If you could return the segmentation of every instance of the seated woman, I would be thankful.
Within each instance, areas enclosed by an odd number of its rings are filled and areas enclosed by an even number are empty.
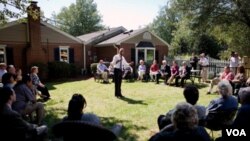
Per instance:
[[[157,80],[156,83],[159,84],[159,81],[158,81],[157,77],[160,77],[156,75],[160,75],[159,71],[159,67],[157,63],[157,60],[154,60],[153,63],[150,68],[150,77],[152,81],[153,81]]]
[[[184,81],[185,79],[189,79],[190,77],[191,70],[190,69],[187,65],[186,61],[183,61],[182,64],[182,66],[179,72],[179,76],[178,74],[175,78],[175,84],[178,88],[179,85],[178,80],[181,79],[181,87],[184,87]]]
[[[174,111],[171,119],[173,124],[172,126],[168,126],[163,129],[158,133],[152,136],[149,140],[150,141],[183,141],[187,140],[190,141],[210,141],[210,137],[206,131],[203,127],[198,126],[198,117],[196,109],[191,104],[187,103],[178,103]]]
[[[138,68],[138,76],[137,80],[143,80],[143,77],[146,73],[146,65],[145,65],[143,60],[140,60],[140,64]]]
[[[34,112],[36,112],[36,122],[38,125],[42,124],[42,122],[44,118],[44,114],[45,112],[43,103],[39,102],[36,101],[36,90],[32,83],[32,81],[29,75],[25,75],[22,80],[23,81],[18,82],[14,88],[14,90],[16,94],[16,100],[13,104],[12,108],[16,111],[18,112],[25,117],[26,115],[30,115]]]
[[[68,105],[67,116],[65,116],[63,120],[81,120],[87,122],[91,124],[98,125],[102,126],[100,121],[99,116],[98,118],[95,114],[87,113],[83,113],[83,109],[87,106],[87,103],[84,97],[80,94],[73,94],[73,95]],[[122,126],[120,125],[116,125],[110,130],[116,135],[118,135],[120,133]]]
[[[237,69],[237,73],[232,81],[233,89],[233,93],[234,95],[238,95],[239,90],[241,87],[245,87],[246,79],[247,79],[246,77],[245,70],[244,66],[239,66]]]
[[[39,70],[37,66],[33,66],[32,68],[31,66],[31,77],[33,85],[37,88],[37,90],[41,92],[42,96],[43,96],[45,101],[49,99],[50,99],[50,95],[48,90],[46,86],[41,82],[37,74],[38,74]]]
[[[177,61],[173,61],[172,63],[171,70],[171,75],[167,82],[169,85],[172,83],[173,79],[179,75],[179,67],[176,62]]]
[[[202,123],[205,118],[206,114],[206,110],[205,106],[198,105],[197,102],[199,98],[199,92],[197,88],[193,85],[189,85],[185,87],[183,93],[184,96],[186,101],[187,102],[193,105],[197,111],[199,121],[199,125],[200,125],[204,124]],[[158,118],[158,125],[160,130],[172,123],[171,120],[171,118],[175,109],[171,109],[166,115],[160,115]]]

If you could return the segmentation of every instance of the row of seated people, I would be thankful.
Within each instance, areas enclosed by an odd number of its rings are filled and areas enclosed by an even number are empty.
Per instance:
[[[154,60],[152,65],[150,67],[148,72],[146,65],[145,65],[143,60],[140,60],[140,65],[139,65],[137,70],[138,74],[138,76],[137,80],[145,80],[148,74],[150,76],[150,80],[155,81],[158,85],[159,83],[159,79],[162,78],[164,79],[164,83],[167,84],[171,84],[174,79],[175,79],[175,85],[178,86],[179,86],[179,79],[181,79],[180,85],[183,87],[184,87],[184,82],[185,80],[190,78],[191,70],[191,69],[184,60],[179,70],[179,67],[175,61],[173,61],[173,65],[171,67],[168,65],[166,60],[163,60],[160,69],[159,66],[156,60]],[[103,60],[100,60],[97,66],[97,71],[96,73],[102,77],[104,83],[109,83],[109,76],[111,76],[111,78],[113,73],[112,68],[112,64],[110,64],[109,69],[103,62]],[[130,66],[123,66],[123,78],[132,77],[133,77],[133,68]]]
[[[241,65],[237,67],[237,72],[235,76],[233,72],[232,72],[229,66],[225,66],[223,72],[221,72],[220,76],[213,78],[210,82],[210,86],[207,92],[207,94],[210,94],[215,92],[212,92],[213,87],[218,84],[221,80],[228,80],[232,86],[234,95],[238,95],[240,88],[245,87],[247,86],[250,80],[250,77],[249,80],[247,79],[246,72],[244,66]],[[217,92],[216,90],[215,93]]]
[[[196,104],[199,98],[199,93],[198,89],[194,85],[186,86],[183,93],[187,103],[183,104],[178,104],[174,109],[169,111],[167,114],[159,116],[157,121],[160,131],[151,137],[150,141],[178,140],[206,141],[211,140],[204,127],[213,130],[222,130],[222,136],[215,140],[226,140],[230,139],[226,134],[225,129],[244,129],[247,136],[250,132],[250,120],[249,122],[250,114],[250,87],[240,89],[238,100],[237,99],[236,97],[232,95],[232,89],[231,85],[227,80],[219,81],[218,88],[220,97],[211,101],[207,107]],[[249,140],[249,137],[243,136],[240,140]],[[242,104],[238,110],[238,101]]]
[[[156,60],[154,60],[152,65],[150,67],[149,72],[150,78],[152,81],[156,81],[156,84],[159,84],[159,79],[162,78],[163,78],[165,84],[169,85],[172,84],[172,83],[175,78],[175,83],[173,83],[177,86],[179,86],[179,79],[181,79],[180,85],[184,88],[184,84],[185,80],[190,78],[191,70],[191,69],[184,60],[181,67],[179,69],[179,67],[175,60],[174,62],[173,60],[171,68],[169,65],[168,65],[166,60],[163,60],[161,65],[159,69],[159,66]],[[146,75],[147,70],[143,60],[140,60],[140,64],[138,68],[138,80],[142,80],[143,79],[143,75]]]

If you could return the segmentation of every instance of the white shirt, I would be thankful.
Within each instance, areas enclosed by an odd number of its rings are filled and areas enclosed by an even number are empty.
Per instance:
[[[205,57],[201,58],[200,59],[200,64],[203,66],[208,66],[209,64],[208,59]]]
[[[122,57],[122,62],[120,61],[121,59],[121,55],[120,54],[116,54],[113,58],[112,62],[111,63],[113,64],[114,68],[120,69],[124,69],[122,68],[127,65],[128,66],[129,65],[123,56]]]
[[[230,60],[230,67],[238,67],[239,63],[239,59],[235,57],[231,57]]]

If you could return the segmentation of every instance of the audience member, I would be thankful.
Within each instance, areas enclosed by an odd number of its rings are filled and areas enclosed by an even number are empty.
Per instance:
[[[200,126],[198,126],[198,117],[196,109],[191,104],[187,103],[178,103],[174,111],[171,119],[173,124],[172,127],[166,127],[163,129],[158,133],[152,136],[149,140],[150,141],[182,141],[186,140],[193,141],[210,141],[210,138],[208,134],[204,128]],[[169,128],[172,128],[170,131]]]
[[[153,82],[154,80],[158,84],[160,83],[155,80],[157,79],[155,78],[157,78],[157,75],[159,75],[159,67],[157,63],[157,60],[154,60],[153,63],[150,68],[150,77]]]
[[[22,71],[19,67],[17,70],[16,68],[16,81],[17,83],[22,80]]]
[[[178,88],[179,85],[178,80],[181,79],[181,87],[184,87],[184,83],[185,79],[189,79],[190,77],[191,70],[190,69],[187,65],[187,64],[184,60],[182,63],[182,66],[179,71],[179,76],[178,74],[175,78],[175,84]]]
[[[2,82],[2,78],[3,74],[5,74],[7,72],[6,68],[6,64],[4,63],[0,63],[0,84]]]
[[[50,95],[48,90],[46,86],[41,82],[38,76],[38,74],[39,70],[37,66],[33,66],[32,68],[31,66],[31,74],[30,74],[32,81],[33,85],[35,86],[37,90],[41,92],[42,96],[43,96],[45,101],[49,99],[50,99]]]
[[[140,60],[139,64],[140,62],[140,64],[138,68],[138,76],[137,80],[143,80],[143,78],[146,73],[146,65],[145,65],[143,60]]]
[[[39,102],[36,101],[36,90],[32,83],[32,81],[29,75],[25,75],[23,79],[23,80],[16,84],[16,85],[14,88],[14,90],[16,94],[16,100],[13,104],[13,109],[18,112],[24,117],[28,115],[32,115],[33,112],[36,112],[36,123],[39,125],[41,125],[44,118],[44,114],[45,112],[43,103]]]
[[[108,76],[109,72],[107,67],[103,62],[103,60],[100,60],[97,66],[97,74],[100,74],[102,77],[104,81],[102,82],[105,83],[109,83]]]
[[[207,78],[208,68],[209,62],[207,58],[206,58],[204,53],[203,53],[201,54],[200,55],[200,59],[198,63],[200,64],[201,70],[201,76],[202,82],[207,82]]]
[[[95,125],[99,125],[102,126],[100,121],[99,116],[98,118],[95,114],[87,113],[83,113],[83,109],[87,106],[87,103],[84,97],[80,94],[73,94],[73,95],[70,101],[69,100],[68,109],[68,114],[65,118],[64,116],[64,120],[81,120]],[[118,135],[120,132],[122,127],[120,126],[122,125],[116,125],[110,130],[116,135]]]
[[[8,87],[13,88],[15,85],[16,84],[15,79],[15,75],[11,73],[8,72],[6,73],[2,76],[2,81],[3,87]]]
[[[159,77],[162,77],[164,80],[164,84],[167,84],[167,80],[170,78],[171,74],[171,70],[169,65],[168,65],[166,60],[163,60],[162,63],[161,67],[159,73],[160,71],[160,75],[157,75],[157,82],[159,82]]]
[[[16,99],[16,96],[14,90],[8,87],[3,87],[5,88],[0,88],[0,120],[1,136],[3,140],[3,136],[7,137],[6,140],[30,140],[34,141],[39,140],[43,140],[44,136],[45,135],[46,135],[48,130],[47,126],[43,125],[42,126],[38,126],[34,124],[31,124],[22,119],[22,118],[19,113],[18,113],[11,108]]]
[[[171,70],[171,75],[167,82],[169,85],[170,85],[175,77],[179,75],[179,67],[177,63],[175,62],[177,61],[173,61],[172,63]]]
[[[231,55],[230,59],[229,62],[230,60],[230,65],[229,66],[232,72],[235,74],[236,72],[237,67],[239,66],[239,62],[240,60],[237,52],[232,52]]]
[[[8,72],[12,74],[16,75],[16,69],[14,65],[8,65],[7,68],[7,72]]]
[[[203,122],[203,121],[205,118],[206,114],[206,110],[205,106],[198,105],[197,102],[199,98],[199,92],[197,88],[193,85],[187,85],[184,89],[183,94],[187,103],[189,103],[193,105],[197,111],[199,121]],[[171,119],[172,115],[175,110],[176,109],[172,109],[165,115],[160,115],[158,118],[158,126],[160,130],[164,128],[166,126],[170,124],[171,124]],[[201,125],[204,123],[200,123],[198,123]]]
[[[241,103],[241,107],[239,109],[233,124],[232,127],[238,129],[245,129],[247,133],[250,133],[250,119],[249,121],[250,117],[250,87],[245,87],[247,88],[241,88],[239,92],[239,102]]]
[[[246,83],[245,85],[246,81],[247,77],[246,78],[245,70],[244,66],[240,66],[238,67],[237,68],[237,73],[236,75],[232,81],[233,87],[233,93],[234,95],[238,95],[238,92],[241,87],[245,87]]]
[[[197,56],[196,57],[194,53],[192,53],[192,57],[190,59],[190,63],[192,67],[193,70],[196,70],[197,68],[197,64],[199,60]]]
[[[223,80],[218,83],[218,89],[220,96],[220,97],[211,101],[207,108],[206,121],[207,122],[206,125],[207,128],[217,130],[229,125],[232,124],[233,119],[236,113],[238,106],[238,102],[236,97],[232,96],[232,87],[228,80]]]
[[[230,71],[230,67],[229,66],[225,66],[224,69],[224,70],[218,79],[218,77],[217,77],[212,80],[210,84],[210,88],[208,90],[207,94],[211,94],[212,90],[214,85],[216,85],[222,80],[227,80],[231,83],[234,78],[234,74]]]

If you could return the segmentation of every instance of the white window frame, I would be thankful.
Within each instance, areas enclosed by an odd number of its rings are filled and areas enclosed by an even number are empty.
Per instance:
[[[59,61],[64,62],[70,63],[69,62],[69,46],[60,46],[59,49]],[[67,57],[67,60],[62,60],[62,56],[61,58],[62,54],[61,52],[64,50],[68,53],[66,53]]]
[[[0,63],[4,63],[7,64],[7,60],[6,49],[6,45],[0,45],[0,49],[3,49],[4,59],[4,60],[5,61],[1,62]],[[0,53],[1,53],[1,52],[0,51]],[[0,61],[1,61],[1,60],[0,59]]]
[[[154,52],[154,59],[155,57],[155,48],[149,47],[137,47],[136,50],[136,58],[135,62],[136,60],[136,65],[140,64],[139,63],[138,56],[138,50],[144,50],[144,62],[145,62],[149,61],[147,59],[147,51],[149,50],[153,50]]]

